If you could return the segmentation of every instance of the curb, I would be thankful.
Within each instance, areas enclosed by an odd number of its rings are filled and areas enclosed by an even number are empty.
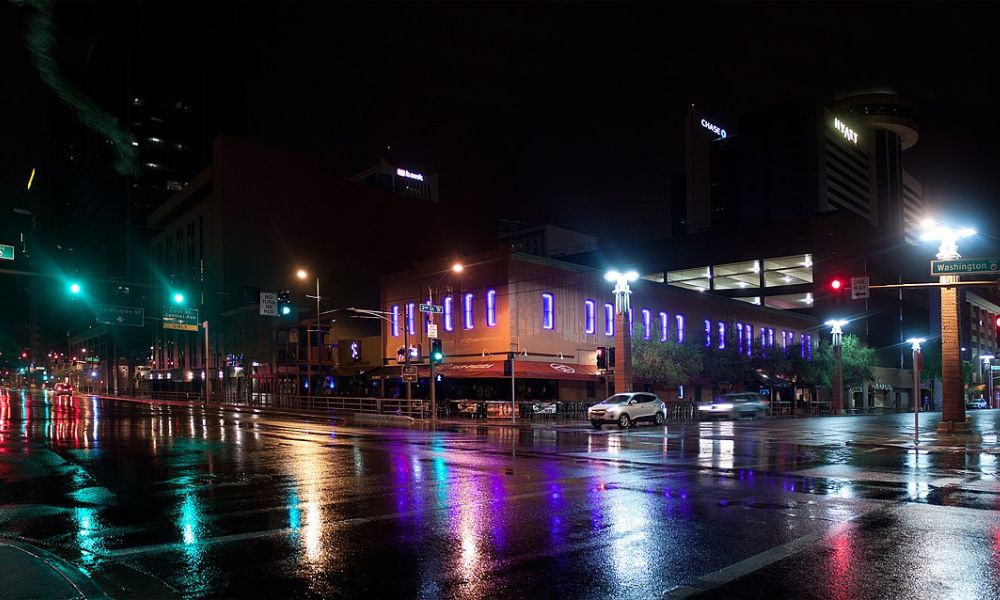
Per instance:
[[[9,548],[15,553],[14,557],[26,560],[36,568],[41,569],[41,574],[31,574],[26,580],[11,572],[9,563],[4,578],[7,584],[15,583],[10,587],[5,587],[2,595],[6,598],[37,598],[53,591],[44,587],[39,580],[47,577],[58,586],[71,588],[74,592],[73,597],[81,598],[108,599],[109,597],[93,579],[71,563],[37,546],[23,542],[0,538],[0,549]],[[19,589],[18,583],[22,584]]]

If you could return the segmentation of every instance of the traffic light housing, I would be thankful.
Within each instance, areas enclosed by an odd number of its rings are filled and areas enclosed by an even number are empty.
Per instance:
[[[845,292],[847,285],[845,278],[839,277],[834,277],[829,280],[828,286],[833,304],[843,304]]]
[[[435,364],[439,364],[443,362],[443,358],[442,341],[436,338],[431,340],[431,347],[430,358],[431,362]]]
[[[277,298],[278,310],[279,316],[289,316],[292,312],[292,307],[290,297],[290,290],[284,290],[277,293]]]

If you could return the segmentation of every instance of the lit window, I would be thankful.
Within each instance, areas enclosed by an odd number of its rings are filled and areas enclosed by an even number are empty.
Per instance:
[[[650,339],[651,333],[651,311],[647,309],[641,309],[644,331],[644,339]]]
[[[393,305],[391,308],[391,335],[394,337],[398,337],[400,334],[399,319],[399,305]]]
[[[596,331],[596,302],[588,298],[585,302],[585,334],[594,334]]]
[[[750,324],[746,324],[744,332],[745,340],[745,351],[747,356],[752,356],[753,326]]]
[[[464,328],[468,330],[473,328],[473,293],[466,293],[463,298]]]
[[[542,301],[542,325],[543,329],[554,330],[554,296],[549,293],[544,293],[541,295]]]
[[[453,331],[454,327],[453,318],[453,297],[449,295],[450,296],[445,296],[443,304],[443,313],[444,327],[446,331]]]
[[[736,323],[736,329],[737,349],[739,354],[743,354],[744,350],[744,327],[743,323]]]
[[[609,303],[605,303],[604,307],[605,317],[605,335],[610,336],[614,336],[614,306]]]
[[[724,322],[721,321],[717,323],[718,329],[718,349],[725,349],[726,326]]]
[[[631,338],[633,331],[633,313],[630,307],[627,314],[628,324],[628,333]]]
[[[684,315],[680,314],[675,315],[677,333],[676,335],[678,343],[683,343],[685,334],[685,320]]]
[[[660,342],[667,342],[668,340],[669,327],[668,316],[666,312],[659,312],[660,322]]]
[[[487,322],[487,327],[495,327],[497,322],[496,319],[496,291],[491,289],[487,291],[486,296]]]
[[[712,324],[710,320],[704,320],[705,340],[705,347],[711,347],[711,340]]]
[[[407,329],[410,335],[415,335],[415,303],[407,303],[407,312],[406,316],[407,320]]]
[[[768,328],[768,347],[769,349],[773,349],[774,343],[774,329],[772,328]]]
[[[807,334],[806,339],[807,341],[806,346],[807,350],[806,351],[806,356],[807,360],[812,360],[812,349],[813,351],[812,336]]]

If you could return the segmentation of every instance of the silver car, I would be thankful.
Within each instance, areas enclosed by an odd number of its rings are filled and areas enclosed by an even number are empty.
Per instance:
[[[767,396],[753,392],[740,392],[721,395],[709,403],[703,404],[698,407],[699,413],[699,418],[703,420],[717,418],[737,419],[743,417],[759,417],[767,411],[769,403]]]
[[[659,397],[654,394],[646,392],[628,392],[614,395],[600,403],[589,408],[587,417],[594,428],[598,428],[607,423],[617,423],[620,428],[626,428],[638,421],[647,420],[661,426],[665,421],[666,409],[664,404]]]

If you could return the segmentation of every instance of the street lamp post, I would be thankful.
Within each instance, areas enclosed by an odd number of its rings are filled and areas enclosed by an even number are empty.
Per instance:
[[[427,355],[429,358],[428,362],[429,368],[429,397],[431,406],[432,420],[436,420],[437,413],[436,392],[436,386],[434,370],[435,358],[430,351],[433,345],[432,339],[428,336],[428,351]],[[460,263],[454,263],[450,269],[442,273],[434,287],[428,286],[428,300],[431,305],[434,305],[434,298],[437,288],[440,283],[449,272],[454,273],[460,273],[464,270],[464,266]],[[428,314],[428,324],[434,324],[434,311]],[[407,355],[410,353],[407,347]]]
[[[845,320],[829,320],[825,324],[831,327],[833,351],[833,355],[835,362],[835,370],[833,378],[833,388],[832,407],[834,414],[842,414],[843,410],[843,381],[842,358],[842,328],[849,322]]]
[[[322,362],[320,351],[322,347],[322,334],[320,304],[320,279],[318,274],[315,279],[316,292],[314,297],[316,304],[316,316],[317,322],[316,326],[317,342],[317,374],[320,375],[321,371],[320,367]],[[308,326],[306,339],[308,344],[307,353],[307,397],[312,398],[313,385],[311,381],[312,349],[311,341],[309,343]],[[298,278],[303,280],[307,279],[308,275],[307,270],[299,269],[296,274]]]
[[[941,307],[942,417],[938,425],[938,433],[968,433],[971,429],[965,414],[962,386],[960,344],[958,292],[957,287],[945,285],[959,283],[959,275],[941,275],[940,279]],[[960,258],[957,246],[958,240],[977,234],[975,230],[970,228],[955,229],[937,225],[932,221],[922,223],[926,231],[920,238],[925,241],[939,241],[939,248],[936,256],[937,260],[955,260]]]
[[[980,355],[980,358],[983,362],[985,368],[988,384],[989,404],[989,408],[993,408],[994,403],[993,394],[993,382],[991,362],[995,357],[994,355]]]
[[[615,393],[631,392],[633,387],[632,377],[631,332],[628,327],[628,317],[631,291],[629,283],[638,279],[638,274],[635,270],[623,273],[613,270],[606,273],[605,279],[615,283],[613,290],[615,297],[615,348],[616,352],[615,379]]]
[[[920,366],[921,344],[926,341],[925,338],[910,338],[906,341],[911,343],[913,366],[913,399],[914,421],[914,445],[917,446],[919,442],[919,404],[921,392],[920,391]]]

